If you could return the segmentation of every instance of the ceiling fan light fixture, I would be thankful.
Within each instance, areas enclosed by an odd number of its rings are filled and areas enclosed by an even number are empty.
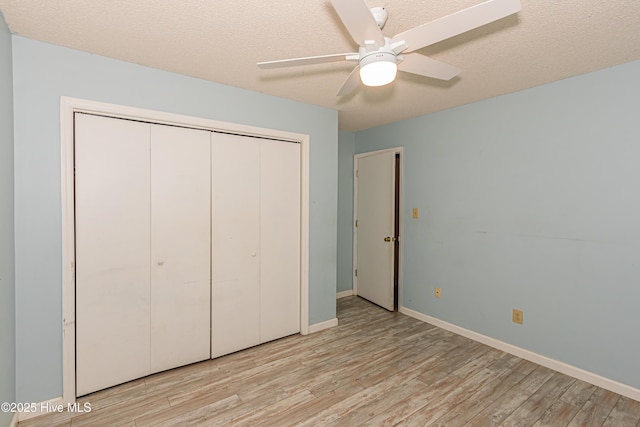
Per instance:
[[[272,68],[343,61],[359,61],[359,65],[352,70],[338,92],[338,96],[346,95],[358,87],[360,82],[368,86],[382,86],[394,81],[398,68],[398,61],[402,61],[400,65],[400,71],[446,81],[450,80],[460,72],[458,68],[422,55],[418,51],[424,48],[483,26],[519,12],[522,8],[521,0],[487,0],[481,3],[399,33],[392,37],[387,37],[380,31],[388,16],[386,9],[381,7],[369,8],[365,0],[329,0],[338,16],[353,40],[358,46],[358,53],[345,53],[305,57],[263,62],[258,63],[259,68]]]
[[[360,60],[360,77],[363,84],[367,86],[382,86],[392,82],[395,78],[397,73],[396,55],[388,52],[376,52],[376,53],[366,56]]]

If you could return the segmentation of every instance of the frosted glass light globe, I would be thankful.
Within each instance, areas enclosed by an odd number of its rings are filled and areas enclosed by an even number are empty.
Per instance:
[[[397,63],[384,60],[376,62],[371,62],[363,66],[361,64],[360,75],[362,83],[368,86],[382,86],[391,82],[395,79],[397,72]]]
[[[385,85],[391,82],[395,79],[397,71],[397,59],[395,54],[390,51],[385,50],[368,53],[363,52],[361,47],[361,58],[359,62],[360,68],[360,76],[362,83],[368,86],[380,86]]]

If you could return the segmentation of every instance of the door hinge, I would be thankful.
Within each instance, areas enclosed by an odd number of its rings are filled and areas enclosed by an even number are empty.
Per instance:
[[[359,177],[359,170],[356,170],[356,177]]]
[[[358,271],[359,270],[355,269],[355,274],[356,278],[358,275]]]
[[[358,220],[356,220],[355,223],[355,227],[358,227]]]

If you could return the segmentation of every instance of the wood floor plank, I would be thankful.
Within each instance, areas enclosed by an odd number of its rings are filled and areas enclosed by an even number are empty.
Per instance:
[[[640,402],[628,398],[623,396],[618,401],[603,424],[603,427],[635,427],[640,421]]]
[[[432,423],[446,414],[474,394],[486,384],[491,378],[491,370],[484,369],[465,380],[460,385],[450,392],[440,396],[438,400],[431,401],[429,405],[426,405],[406,418],[396,425],[408,427],[421,427]]]
[[[72,427],[103,427],[109,427],[115,425],[123,425],[129,423],[133,423],[135,419],[141,416],[148,415],[171,408],[166,398],[158,398],[153,400],[144,400],[140,399],[135,402],[122,402],[116,405],[101,409],[77,416],[72,418]]]
[[[247,415],[254,413],[285,399],[291,396],[282,390],[274,389],[269,392],[256,397],[255,399],[244,401],[239,405],[230,406],[210,413],[199,421],[196,425],[213,426],[228,426],[233,425],[234,421]]]
[[[321,397],[310,401],[299,407],[294,411],[288,411],[284,413],[280,420],[273,420],[278,422],[275,426],[279,427],[292,426],[298,426],[307,421],[310,415],[318,413],[327,408],[340,402],[357,393],[362,392],[363,388],[355,383],[350,383],[336,389],[330,393],[326,394]]]
[[[72,419],[72,414],[67,414],[65,411],[64,416],[57,416],[54,414],[50,414],[37,417],[22,421],[17,424],[21,427],[25,426],[28,427],[71,427]]]
[[[304,391],[287,397],[263,408],[256,410],[237,419],[232,420],[233,426],[243,427],[247,427],[265,425],[277,425],[277,420],[285,413],[291,411],[295,411],[297,408],[314,399],[314,395],[307,391]]]
[[[536,423],[533,427],[552,427],[560,425],[565,427],[571,421],[595,391],[596,387],[582,381],[576,380],[546,411],[540,419]]]
[[[449,375],[441,378],[434,382],[430,383],[423,389],[398,404],[388,412],[379,414],[370,420],[371,425],[380,426],[389,426],[396,425],[423,408],[430,408],[434,407],[441,401],[441,397],[453,392],[464,384],[465,380],[465,376]]]
[[[404,315],[387,311],[357,297],[339,299],[337,310],[338,326],[308,336],[294,335],[225,356],[156,374],[79,398],[78,404],[90,403],[93,410],[89,413],[54,413],[19,422],[19,427],[128,426],[132,427],[165,426],[348,426],[419,426],[423,427],[498,426],[640,426],[640,403],[537,365]]]
[[[469,420],[465,425],[467,427],[498,426],[547,381],[554,375],[554,372],[546,368],[539,366],[534,370],[513,388]]]
[[[206,418],[208,415],[213,414],[220,410],[239,405],[241,402],[237,395],[228,395],[224,398],[214,395],[204,395],[197,399],[174,407],[136,418],[135,423],[136,427],[173,427],[179,425],[186,425]],[[112,425],[118,425],[115,421]]]
[[[327,427],[332,426],[361,426],[372,425],[370,419],[381,413],[386,413],[402,402],[421,390],[426,389],[426,384],[418,379],[413,379],[391,389],[387,393],[372,399],[335,420],[325,425]]]
[[[601,426],[605,421],[620,398],[620,395],[604,389],[597,388],[568,424],[568,427],[594,427]]]
[[[391,389],[414,378],[398,375],[397,376],[389,377],[383,381],[376,384],[348,397],[340,402],[330,406],[316,414],[312,415],[306,420],[299,425],[312,427],[320,425],[325,425],[334,421],[348,413],[366,404],[371,400],[379,397],[388,394]]]
[[[521,427],[530,426],[538,420],[544,413],[576,380],[560,373],[554,373],[552,377],[547,381],[508,417],[500,424],[505,427]]]
[[[487,384],[459,405],[454,408],[430,425],[434,427],[453,427],[462,426],[466,424],[468,420],[475,416],[488,406],[510,390],[537,367],[535,364],[510,355],[504,354],[502,358],[491,364],[489,368],[495,370],[492,378]]]

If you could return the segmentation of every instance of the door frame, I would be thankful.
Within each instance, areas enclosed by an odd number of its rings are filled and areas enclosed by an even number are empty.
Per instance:
[[[393,153],[399,156],[399,166],[400,170],[397,174],[398,178],[398,189],[399,193],[398,198],[399,202],[398,215],[398,226],[399,230],[398,241],[398,257],[397,261],[398,275],[398,291],[397,312],[403,307],[401,303],[402,297],[402,283],[403,277],[402,273],[403,235],[403,182],[404,160],[404,147],[396,147],[392,148],[361,153],[354,155],[354,161],[353,178],[354,182],[353,213],[353,219],[352,223],[353,233],[353,270],[352,272],[353,294],[357,296],[357,274],[356,276],[358,247],[356,222],[358,215],[358,190],[357,179],[358,163],[359,159],[370,156],[386,153]]]
[[[261,138],[277,139],[301,144],[300,184],[301,188],[300,201],[300,224],[300,332],[303,336],[309,333],[309,167],[310,135],[257,127],[132,107],[67,97],[61,97],[60,106],[61,148],[61,191],[62,247],[62,371],[63,389],[62,403],[76,403],[75,339],[75,238],[74,143],[74,113],[79,112],[117,118],[212,131],[231,133]]]

